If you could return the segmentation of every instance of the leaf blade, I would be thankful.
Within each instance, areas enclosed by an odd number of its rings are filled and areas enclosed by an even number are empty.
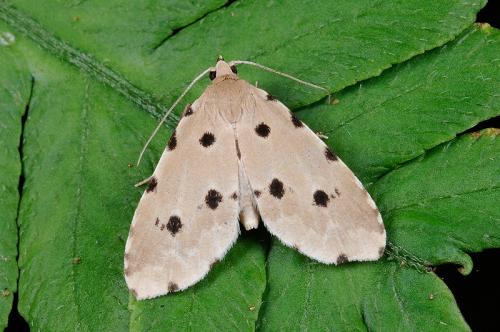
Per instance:
[[[432,273],[423,273],[407,267],[400,267],[397,263],[384,260],[370,263],[349,263],[340,267],[322,265],[310,260],[275,241],[270,254],[268,264],[268,272],[270,285],[268,294],[264,304],[262,316],[258,330],[263,331],[272,331],[283,329],[291,331],[315,330],[364,331],[370,330],[385,331],[404,331],[419,330],[424,326],[427,331],[447,330],[452,331],[465,331],[470,330],[461,316],[451,293],[443,282]],[[309,301],[302,300],[308,293]]]
[[[373,192],[386,219],[388,232],[393,243],[435,265],[445,263],[454,263],[462,265],[462,272],[467,275],[472,269],[472,261],[465,252],[478,252],[488,248],[500,247],[500,213],[496,207],[496,203],[500,194],[500,170],[496,157],[500,152],[500,145],[497,140],[498,130],[492,129],[477,133],[462,135],[459,139],[430,151],[421,161],[416,161],[385,176],[373,187]],[[400,185],[393,185],[396,180]]]
[[[500,100],[498,93],[500,70],[496,53],[500,39],[500,32],[496,29],[480,26],[475,26],[468,29],[456,40],[442,47],[410,60],[385,72],[383,76],[372,79],[347,89],[337,95],[339,103],[332,107],[320,104],[298,111],[297,115],[315,130],[322,132],[329,137],[328,143],[362,180],[369,183],[398,166],[420,155],[425,151],[453,138],[459,133],[472,127],[482,121],[498,115],[498,107]]]
[[[482,0],[441,1],[438,6],[429,4],[426,8],[419,0],[407,1],[396,7],[389,3],[383,2],[375,4],[367,0],[354,3],[349,0],[333,2],[315,2],[313,6],[297,0],[286,3],[238,2],[207,15],[204,19],[182,30],[182,38],[171,38],[153,53],[140,51],[157,35],[164,15],[168,14],[168,7],[157,12],[150,6],[136,8],[141,16],[152,17],[151,22],[137,21],[129,29],[143,31],[144,24],[148,24],[146,36],[136,39],[132,52],[115,46],[110,48],[100,40],[108,40],[107,32],[94,27],[92,21],[70,21],[67,17],[75,17],[81,11],[100,18],[102,26],[107,26],[109,20],[111,31],[118,30],[124,18],[122,12],[106,10],[108,4],[93,8],[85,3],[68,8],[61,7],[56,0],[49,1],[51,9],[47,11],[45,2],[37,7],[27,0],[9,1],[25,13],[21,17],[32,18],[42,23],[46,33],[68,41],[76,50],[81,50],[79,58],[84,59],[88,53],[92,54],[97,60],[155,99],[170,104],[190,80],[212,63],[217,55],[224,54],[229,59],[253,60],[300,77],[306,80],[329,86],[331,91],[337,91],[356,82],[379,74],[393,64],[401,62],[451,40],[474,21],[475,14],[486,2]],[[272,89],[291,108],[305,105],[318,100],[323,94],[291,84],[283,84],[283,79],[261,73],[250,72],[245,78],[252,82],[258,80],[261,85]],[[0,4],[0,14],[22,30],[24,19],[16,19],[10,12],[10,6]],[[37,39],[37,33],[27,33],[38,43],[57,55],[59,50],[42,39]],[[205,40],[214,37],[214,42],[193,43],[193,40]],[[201,94],[201,88],[196,88],[188,98]],[[294,17],[292,24],[287,20],[276,20],[277,17]],[[179,65],[186,63],[189,58],[189,65],[178,71]],[[165,82],[170,82],[171,86],[165,90]],[[68,62],[79,63],[69,58],[64,58]],[[171,2],[171,6],[175,8],[177,2]],[[322,71],[324,67],[330,68],[328,72]]]

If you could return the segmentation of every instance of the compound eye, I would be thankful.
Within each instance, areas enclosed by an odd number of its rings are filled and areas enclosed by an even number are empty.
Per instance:
[[[233,73],[236,74],[237,74],[237,69],[235,65],[231,65],[230,67]]]
[[[209,75],[210,80],[214,80],[216,77],[216,71],[211,71],[210,70]]]

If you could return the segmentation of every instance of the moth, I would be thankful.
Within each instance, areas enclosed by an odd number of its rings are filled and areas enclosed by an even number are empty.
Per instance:
[[[239,78],[235,65],[250,62],[242,61],[226,62],[220,57],[214,68],[209,68],[189,86],[208,73],[212,82],[198,99],[187,106],[163,153],[134,214],[125,250],[124,269],[127,285],[137,299],[146,299],[185,289],[204,278],[214,264],[222,259],[237,239],[240,232],[240,224],[247,230],[257,228],[261,219],[269,232],[286,245],[317,261],[327,264],[337,264],[353,261],[377,260],[384,252],[386,236],[382,218],[374,202],[359,180],[328,146],[284,105],[271,95]],[[299,80],[261,65],[255,65],[303,83]]]

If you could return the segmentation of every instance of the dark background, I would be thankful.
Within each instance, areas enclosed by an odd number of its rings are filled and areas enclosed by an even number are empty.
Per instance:
[[[473,271],[467,276],[461,275],[458,271],[459,266],[448,264],[437,267],[435,272],[447,285],[451,290],[465,319],[473,331],[500,331],[500,268],[500,249],[492,249],[471,255],[474,265]],[[500,29],[500,0],[490,0],[486,6],[478,13],[477,22],[488,23],[492,26]],[[14,307],[9,317],[9,325],[5,332],[20,332],[29,331],[29,327],[25,320],[20,316],[17,310],[17,294],[15,294]],[[500,118],[498,117],[479,124],[466,132],[470,132],[493,127],[500,128]],[[424,325],[421,331],[425,331]]]

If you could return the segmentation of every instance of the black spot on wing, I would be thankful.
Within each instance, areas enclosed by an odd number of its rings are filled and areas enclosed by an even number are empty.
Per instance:
[[[208,207],[214,210],[218,207],[219,203],[221,203],[223,198],[221,193],[213,189],[209,190],[205,198],[205,201]]]
[[[254,194],[256,198],[259,198],[261,194],[261,191],[257,190],[254,190]]]
[[[276,100],[276,98],[270,94],[267,94],[266,98],[268,101],[272,101]]]
[[[159,217],[157,217],[155,222],[155,226],[158,226],[160,222]]]
[[[348,257],[344,254],[340,254],[337,258],[336,264],[340,264],[344,263],[349,262]]]
[[[153,176],[148,182],[148,186],[146,190],[147,193],[154,191],[155,191],[156,187],[158,183],[157,178]]]
[[[269,135],[271,130],[269,126],[264,123],[260,123],[260,124],[256,126],[255,131],[260,137],[264,137],[264,138],[268,136]]]
[[[230,199],[237,200],[238,199],[238,195],[235,191],[230,197],[232,198]]]
[[[170,232],[172,236],[176,236],[174,235],[179,232],[182,227],[182,225],[181,221],[179,217],[175,215],[174,215],[170,217],[168,222],[166,226],[168,231]]]
[[[216,139],[215,140],[215,136],[212,133],[208,132],[207,132],[203,134],[203,135],[199,140],[200,144],[204,147],[208,147],[214,143]]]
[[[340,197],[340,193],[341,194],[339,190],[336,188],[335,189],[335,193],[338,194],[336,195]]]
[[[168,291],[170,292],[174,292],[178,290],[179,288],[177,284],[173,282],[169,282],[168,287]]]
[[[269,191],[271,195],[279,199],[280,199],[284,196],[285,192],[283,183],[279,180],[275,178],[275,180],[274,178],[269,186]]]
[[[328,147],[325,147],[325,149],[324,154],[327,159],[327,160],[332,161],[337,161],[338,159],[337,155],[331,151]]]
[[[168,145],[168,149],[170,150],[174,150],[176,148],[177,144],[176,132],[175,130],[169,140]]]
[[[291,115],[291,120],[294,126],[297,128],[303,127],[303,125],[302,121],[300,121],[292,112]]]
[[[327,207],[328,203],[330,200],[329,196],[322,190],[317,190],[313,195],[314,201],[317,206]]]

